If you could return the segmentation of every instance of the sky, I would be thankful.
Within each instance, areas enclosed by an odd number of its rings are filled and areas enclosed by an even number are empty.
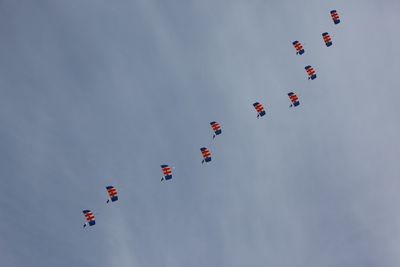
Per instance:
[[[400,122],[398,76],[400,72],[400,54],[398,47],[398,1],[328,1],[158,0],[40,0],[34,1],[4,0],[0,3],[0,155],[1,185],[0,212],[0,257],[4,267],[24,266],[166,266],[255,267],[262,266],[391,267],[400,265],[400,185],[399,142]],[[114,185],[120,193],[119,202],[106,204],[106,185]],[[83,228],[83,209],[91,209],[96,217],[96,226]],[[161,163],[175,167],[173,180],[161,182]],[[202,165],[200,149],[207,146],[213,154],[212,162]],[[257,101],[264,104],[268,115],[258,119],[252,104]],[[287,93],[293,91],[300,97],[301,106],[291,109]],[[212,140],[211,121],[219,121],[223,134]],[[318,79],[308,81],[304,68],[307,64],[316,68]],[[297,57],[292,44],[295,39],[303,43],[306,54]],[[326,48],[320,35],[326,31],[332,36],[334,46]],[[339,11],[342,23],[334,26],[329,13],[333,8]]]

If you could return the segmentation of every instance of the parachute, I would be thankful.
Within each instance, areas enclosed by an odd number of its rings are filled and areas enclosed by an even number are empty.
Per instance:
[[[295,41],[292,43],[296,50],[296,54],[298,55],[302,55],[305,52],[303,47],[301,43],[300,42],[296,40],[297,41]]]
[[[95,225],[95,217],[93,213],[89,210],[84,210],[82,211],[86,219],[86,223],[82,226],[85,227],[88,225],[91,226]]]
[[[212,122],[210,122],[210,124],[214,132],[213,139],[217,136],[215,135],[220,135],[222,132],[220,124],[214,121]]]
[[[108,199],[107,202],[108,204],[110,200],[113,202],[117,201],[118,199],[118,195],[117,190],[113,187],[115,186],[107,186],[106,188],[110,199]]]
[[[330,36],[327,32],[323,32],[325,33],[322,33],[322,36],[325,43],[327,47],[330,47],[332,44],[332,40]]]
[[[297,95],[292,92],[291,92],[289,93],[288,94],[288,95],[292,103],[290,106],[290,107],[294,106],[295,107],[300,105],[299,99],[298,99]]]
[[[206,163],[211,161],[211,153],[207,148],[203,147],[200,149],[203,156],[203,158],[202,163],[206,162]]]
[[[339,15],[336,10],[331,10],[330,12],[332,19],[334,23],[334,24],[338,24],[340,23],[340,19]]]
[[[164,176],[162,177],[161,181],[165,180],[169,180],[172,179],[172,168],[167,165],[161,165],[162,171]]]
[[[257,112],[258,113],[257,118],[264,116],[266,113],[264,108],[263,105],[258,102],[255,102],[253,105]]]
[[[317,77],[316,72],[313,67],[312,67],[309,65],[305,67],[305,69],[307,72],[309,77],[307,78],[313,80]]]

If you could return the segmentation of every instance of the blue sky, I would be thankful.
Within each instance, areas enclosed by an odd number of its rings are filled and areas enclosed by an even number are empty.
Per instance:
[[[398,266],[400,233],[398,152],[400,148],[399,136],[398,85],[399,61],[397,18],[400,5],[397,1],[181,1],[120,0],[114,1],[1,1],[0,6],[0,72],[0,137],[2,181],[0,204],[0,254],[4,266],[262,266]],[[161,183],[160,163],[175,166],[175,177],[171,182]],[[97,226],[83,229],[83,209],[92,209],[97,217]],[[106,205],[106,185],[114,185],[120,193],[120,202]],[[255,100],[265,104],[267,115],[257,121],[252,104]],[[220,121],[224,134],[213,141],[209,121]],[[213,153],[213,162],[203,166],[199,149],[208,146]],[[287,94],[290,90],[299,94],[301,106],[290,110]],[[318,79],[308,82],[304,68],[308,63],[317,69]],[[303,56],[296,56],[291,42],[297,39],[303,43],[306,51]],[[329,15],[330,9],[338,9],[343,22],[335,27]],[[326,48],[320,36],[325,30],[331,34],[334,46]]]

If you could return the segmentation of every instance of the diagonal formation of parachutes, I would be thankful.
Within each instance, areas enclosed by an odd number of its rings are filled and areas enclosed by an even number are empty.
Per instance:
[[[118,201],[119,197],[117,190],[114,186],[110,185],[105,187],[108,195],[107,203],[112,203]],[[96,219],[94,213],[90,210],[87,209],[82,211],[86,221],[83,226],[83,227],[96,225]],[[161,165],[162,176],[161,181],[167,181],[172,180],[173,176],[173,168],[166,164]],[[211,162],[212,156],[211,150],[205,147],[201,147],[200,151],[203,158],[202,160],[202,164]],[[262,117],[266,115],[266,111],[263,104],[254,101],[253,106],[257,113],[257,119]],[[210,125],[213,132],[213,139],[217,136],[222,135],[222,128],[220,124],[215,121],[211,121]],[[299,98],[295,92],[289,92],[288,95],[290,102],[291,102],[290,107],[298,107],[300,104]],[[303,45],[300,41],[296,40],[292,42],[292,44],[296,51],[296,55],[301,55],[305,54],[305,50]],[[310,65],[306,65],[305,68],[309,80],[315,80],[317,76],[316,70]],[[333,45],[332,39],[328,32],[322,33],[322,38],[327,48]],[[341,22],[339,14],[336,10],[331,10],[330,14],[334,24],[336,25]]]

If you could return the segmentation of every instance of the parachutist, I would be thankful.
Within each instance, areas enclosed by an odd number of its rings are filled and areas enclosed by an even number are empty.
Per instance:
[[[257,112],[257,118],[264,116],[266,113],[264,108],[263,105],[258,102],[255,102],[253,105]]]
[[[304,49],[302,45],[299,41],[295,40],[297,41],[295,41],[292,43],[296,50],[296,55],[302,55],[304,53]]]
[[[205,147],[201,147],[203,148],[200,148],[200,150],[203,156],[202,165],[205,161],[207,163],[211,161],[211,154],[210,150]]]
[[[117,201],[118,199],[118,195],[117,191],[114,186],[107,186],[106,188],[109,195],[109,199],[107,201],[108,204],[110,200],[113,202]]]
[[[334,23],[334,24],[338,24],[340,23],[340,19],[339,15],[336,10],[331,10],[331,16]]]
[[[292,103],[290,106],[291,107],[295,106],[293,107],[295,107],[299,105],[300,105],[299,99],[296,94],[292,93],[294,92],[289,92],[291,93],[288,93],[288,95]]]
[[[172,168],[167,165],[161,165],[162,171],[164,176],[161,179],[161,181],[165,180],[169,180],[172,179]]]
[[[222,132],[220,124],[215,121],[211,121],[213,122],[210,122],[210,124],[214,132],[213,137],[214,140],[216,136],[221,134]]]

